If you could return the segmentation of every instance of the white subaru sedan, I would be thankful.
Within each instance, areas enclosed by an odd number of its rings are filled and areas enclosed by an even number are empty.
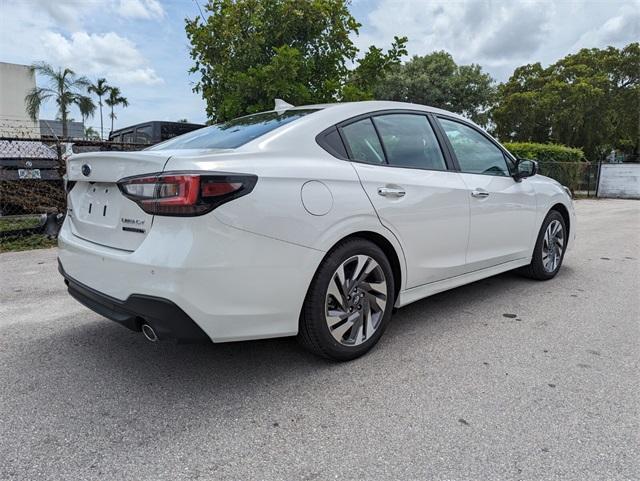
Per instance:
[[[141,331],[150,340],[223,342],[297,335],[302,344],[315,353],[336,360],[349,360],[364,354],[378,342],[396,308],[455,287],[516,268],[533,279],[546,280],[556,276],[574,230],[574,213],[570,192],[554,180],[538,175],[535,161],[517,159],[477,125],[453,113],[420,105],[377,101],[295,107],[278,100],[276,109],[193,131],[140,152],[103,152],[74,155],[68,159],[68,214],[59,236],[59,267],[71,295],[90,309],[135,331]]]

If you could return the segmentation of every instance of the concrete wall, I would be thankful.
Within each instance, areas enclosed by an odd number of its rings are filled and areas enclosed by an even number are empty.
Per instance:
[[[0,136],[36,138],[40,135],[38,122],[33,122],[27,114],[24,99],[28,92],[36,86],[35,77],[34,73],[28,66],[8,63],[0,62]]]
[[[640,199],[640,164],[602,164],[601,166],[598,189],[598,197],[617,198],[625,198]]]

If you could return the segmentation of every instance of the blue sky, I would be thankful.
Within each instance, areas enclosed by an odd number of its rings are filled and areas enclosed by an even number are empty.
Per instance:
[[[197,1],[203,6],[207,0],[0,0],[0,61],[28,64],[42,59],[56,66],[71,66],[76,72],[94,79],[102,75],[119,87],[130,102],[130,107],[117,110],[116,128],[147,120],[174,120],[186,118],[194,122],[205,122],[204,101],[191,90],[196,78],[187,72],[192,65],[183,20],[198,15]],[[387,47],[395,35],[409,36],[409,53],[422,55],[440,49],[450,51],[458,63],[479,63],[499,81],[505,80],[517,65],[538,61],[547,64],[583,47],[623,46],[640,38],[640,0],[522,0],[353,0],[350,10],[363,26],[354,41],[363,50],[372,44]],[[55,105],[49,104],[41,111],[41,118],[55,118]],[[98,117],[88,120],[90,125],[99,126]]]

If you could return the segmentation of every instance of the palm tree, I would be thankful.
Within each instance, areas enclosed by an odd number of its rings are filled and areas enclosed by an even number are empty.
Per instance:
[[[90,139],[95,139],[99,138],[99,134],[98,133],[93,127],[90,126],[85,128],[85,138]]]
[[[110,119],[111,117],[111,132],[114,128],[114,121],[117,117],[114,112],[114,107],[121,105],[124,109],[129,105],[128,101],[125,97],[121,96],[121,90],[117,87],[109,87],[109,96],[105,99],[105,103],[111,108]]]
[[[86,96],[79,96],[75,102],[80,112],[82,120],[83,127],[84,129],[85,120],[89,117],[93,117],[95,113],[96,107],[93,101],[90,97]]]
[[[49,82],[49,87],[36,87],[30,90],[25,99],[27,113],[34,122],[38,120],[38,113],[42,104],[50,98],[54,98],[58,107],[58,115],[62,122],[62,136],[67,137],[68,128],[67,121],[69,114],[70,107],[78,102],[78,98],[82,96],[79,91],[86,89],[89,84],[89,80],[85,77],[77,77],[74,71],[68,68],[59,68],[56,70],[51,66],[44,62],[32,64],[31,68],[36,72],[48,78]]]
[[[109,91],[110,87],[107,83],[106,78],[99,78],[95,84],[89,85],[88,90],[89,93],[93,93],[97,95],[99,100],[98,104],[100,112],[100,128],[101,126],[100,135],[101,140],[104,138],[103,127],[103,116],[102,109],[103,105],[102,101],[102,97],[106,95]]]

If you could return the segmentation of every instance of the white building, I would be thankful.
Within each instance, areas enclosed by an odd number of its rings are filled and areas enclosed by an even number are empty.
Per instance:
[[[36,138],[40,137],[40,127],[37,121],[32,121],[26,112],[25,97],[36,85],[34,72],[29,66],[0,62],[0,136],[7,137]]]

